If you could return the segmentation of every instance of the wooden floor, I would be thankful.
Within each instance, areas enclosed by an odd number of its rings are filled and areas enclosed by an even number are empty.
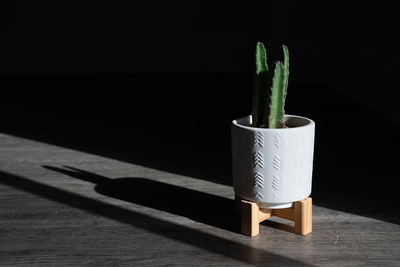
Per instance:
[[[36,265],[47,266],[61,265],[68,266],[83,265],[100,266],[204,265],[209,266],[263,265],[267,266],[400,266],[400,228],[399,224],[313,205],[313,232],[306,236],[294,235],[281,219],[268,220],[260,226],[260,235],[252,238],[238,234],[233,223],[233,191],[230,186],[154,169],[5,134],[0,134],[0,266]]]

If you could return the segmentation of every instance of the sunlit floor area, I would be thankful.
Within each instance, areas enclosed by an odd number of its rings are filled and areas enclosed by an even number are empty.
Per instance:
[[[72,266],[77,265],[106,266],[121,265],[132,266],[177,265],[234,266],[238,265],[289,266],[360,266],[371,265],[394,266],[400,263],[400,226],[396,223],[319,206],[316,200],[313,209],[313,232],[305,237],[292,233],[283,220],[268,220],[260,226],[260,235],[253,238],[241,235],[236,231],[233,213],[234,194],[231,186],[213,182],[206,179],[195,178],[138,165],[88,153],[5,134],[0,134],[0,266],[39,265],[46,266],[63,265]]]

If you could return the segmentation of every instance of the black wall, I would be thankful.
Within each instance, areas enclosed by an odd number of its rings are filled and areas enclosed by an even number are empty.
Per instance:
[[[111,74],[174,73],[251,72],[254,46],[259,39],[267,44],[272,60],[280,58],[280,46],[283,42],[289,46],[291,54],[291,83],[323,83],[343,92],[367,105],[391,120],[399,123],[394,95],[399,81],[399,53],[397,38],[397,20],[396,9],[388,4],[372,3],[366,4],[350,3],[346,1],[316,2],[292,1],[198,1],[133,1],[129,3],[113,2],[77,3],[65,2],[41,3],[34,2],[5,4],[2,8],[2,28],[0,48],[0,72],[4,75],[67,74]]]
[[[271,62],[281,57],[281,44],[287,44],[291,53],[290,78],[286,109],[287,113],[308,116],[317,122],[313,193],[319,205],[366,214],[370,205],[382,207],[377,199],[385,202],[397,183],[396,158],[389,155],[398,153],[399,112],[396,94],[399,89],[400,69],[400,51],[397,39],[397,8],[379,3],[361,4],[338,1],[198,1],[131,1],[128,5],[113,1],[91,3],[54,2],[50,4],[9,2],[1,8],[2,29],[0,47],[1,98],[0,113],[0,132],[55,144],[189,176],[230,184],[230,138],[229,127],[231,119],[249,114],[252,94],[253,51],[257,41],[265,41]],[[377,178],[384,179],[386,183],[376,183]],[[396,208],[388,205],[391,212]]]

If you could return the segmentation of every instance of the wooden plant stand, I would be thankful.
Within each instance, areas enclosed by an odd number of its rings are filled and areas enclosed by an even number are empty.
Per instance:
[[[272,216],[277,216],[289,220],[294,221],[294,233],[301,235],[306,235],[312,231],[312,199],[308,197],[302,200],[294,202],[291,208],[277,209],[267,209],[259,208],[256,202],[253,202],[236,197],[235,201],[236,211],[240,217],[240,232],[245,235],[253,237],[259,234],[259,224]]]

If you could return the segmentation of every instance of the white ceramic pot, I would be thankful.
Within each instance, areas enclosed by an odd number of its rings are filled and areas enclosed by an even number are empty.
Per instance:
[[[241,198],[256,202],[260,207],[272,209],[285,208],[290,207],[294,201],[298,201],[307,197],[311,194],[313,160],[314,143],[315,123],[310,119],[303,117],[291,115],[285,115],[285,121],[289,121],[291,128],[281,128],[277,129],[259,128],[251,127],[251,116],[245,117],[232,121],[232,148],[233,170],[233,179],[235,194]]]

